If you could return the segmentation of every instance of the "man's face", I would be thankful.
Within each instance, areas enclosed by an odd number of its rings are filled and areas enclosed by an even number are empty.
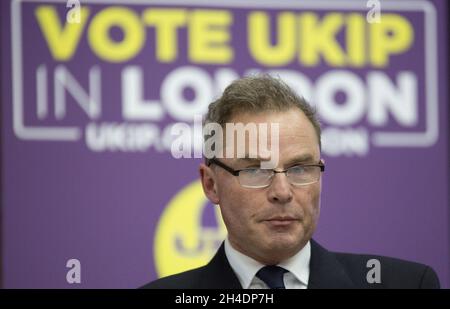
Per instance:
[[[200,171],[204,190],[209,199],[214,203],[219,204],[223,218],[228,230],[230,242],[235,249],[265,264],[275,264],[290,257],[298,252],[311,237],[316,226],[320,210],[320,203],[321,181],[312,184],[301,186],[295,186],[289,183],[286,174],[278,173],[273,176],[271,184],[267,187],[255,189],[242,187],[237,178],[220,167],[213,164],[209,167],[202,165]],[[267,112],[256,114],[237,114],[228,122],[239,123],[279,123],[279,158],[276,170],[283,170],[298,164],[317,164],[320,159],[320,152],[317,137],[313,126],[307,118],[300,110],[294,108],[284,112]],[[235,158],[223,158],[219,160],[236,170],[260,166],[253,160],[246,160]]]

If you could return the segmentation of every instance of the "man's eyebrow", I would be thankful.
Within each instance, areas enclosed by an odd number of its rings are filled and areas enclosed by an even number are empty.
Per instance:
[[[289,160],[286,164],[287,165],[298,163],[310,163],[314,162],[315,164],[313,156],[310,154],[303,154],[294,157]]]
[[[239,158],[235,161],[238,163],[260,163],[261,159],[262,158],[255,158],[246,157],[242,158]]]
[[[299,164],[304,163],[318,163],[316,162],[315,162],[313,156],[310,154],[302,154],[297,156],[296,156],[288,160],[285,165]],[[237,158],[236,163],[240,163],[245,164],[255,163],[260,164],[261,161],[265,161],[260,158],[251,158],[247,156],[243,158]]]

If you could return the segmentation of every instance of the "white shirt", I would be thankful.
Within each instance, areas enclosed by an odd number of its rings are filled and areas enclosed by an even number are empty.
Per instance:
[[[225,240],[225,253],[228,260],[243,288],[244,289],[268,289],[268,286],[260,279],[255,275],[264,265],[234,249],[227,238]],[[309,275],[310,270],[309,268],[311,253],[310,241],[296,254],[290,258],[277,265],[289,271],[285,273],[283,278],[286,289],[306,289],[308,285]]]

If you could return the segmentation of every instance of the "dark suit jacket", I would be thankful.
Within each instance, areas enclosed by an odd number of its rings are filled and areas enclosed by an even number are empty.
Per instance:
[[[434,270],[425,265],[387,257],[330,252],[322,247],[315,241],[311,240],[310,274],[308,288],[435,288],[440,288],[439,280]],[[202,267],[156,280],[142,287],[144,288],[159,289],[239,289],[243,288],[227,260],[223,244],[210,262]],[[381,266],[381,283],[368,283],[366,278],[369,269],[366,262],[371,259],[377,259]]]

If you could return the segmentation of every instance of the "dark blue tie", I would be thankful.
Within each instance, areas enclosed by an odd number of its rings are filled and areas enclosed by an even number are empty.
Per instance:
[[[266,266],[262,268],[257,272],[256,276],[266,283],[269,288],[274,289],[285,289],[285,287],[283,279],[284,273],[288,272],[287,271],[287,270],[281,267],[273,265],[269,265],[271,266]]]

